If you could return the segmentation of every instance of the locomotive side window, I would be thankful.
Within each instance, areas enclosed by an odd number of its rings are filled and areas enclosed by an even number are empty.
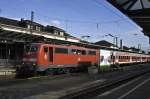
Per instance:
[[[68,53],[68,49],[64,48],[55,48],[55,53],[69,54]]]
[[[77,54],[80,55],[82,54],[82,51],[81,50],[77,50]]]
[[[88,51],[88,55],[96,55],[96,51]]]
[[[71,52],[73,54],[77,54],[77,50],[76,49],[72,49]]]
[[[71,49],[71,53],[74,54],[82,55],[86,55],[86,51],[84,50]]]
[[[44,47],[44,52],[47,53],[48,53],[48,47]]]
[[[82,55],[86,55],[86,51],[84,50],[82,50]]]

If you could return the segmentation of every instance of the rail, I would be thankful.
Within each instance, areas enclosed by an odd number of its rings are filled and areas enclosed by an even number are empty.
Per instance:
[[[150,68],[146,68],[148,69],[143,69],[143,70],[130,73],[127,75],[123,77],[117,78],[109,81],[109,80],[106,81],[102,83],[98,82],[92,84],[78,90],[76,90],[65,95],[59,98],[60,99],[91,99],[88,97],[96,96],[96,94],[99,94],[104,92],[110,89],[120,85],[126,82],[128,82],[128,81],[140,76],[149,72],[150,72]]]

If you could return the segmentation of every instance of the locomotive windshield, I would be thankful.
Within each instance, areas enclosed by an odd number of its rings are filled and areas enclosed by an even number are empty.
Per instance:
[[[25,47],[25,51],[26,53],[33,52],[37,52],[38,51],[38,47],[35,45],[28,45]]]

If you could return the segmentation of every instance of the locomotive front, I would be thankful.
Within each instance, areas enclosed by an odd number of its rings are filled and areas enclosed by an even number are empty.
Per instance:
[[[38,58],[39,49],[40,45],[36,44],[29,44],[25,46],[23,58],[22,63],[22,65],[19,69],[19,73],[22,74],[27,75],[25,74],[30,74],[36,70],[36,69]]]

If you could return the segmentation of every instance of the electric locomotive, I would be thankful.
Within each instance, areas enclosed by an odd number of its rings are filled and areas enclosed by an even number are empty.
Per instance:
[[[63,71],[64,72],[72,70],[77,68],[80,69],[84,70],[87,69],[88,66],[94,65],[98,65],[99,59],[98,61],[99,54],[99,50],[90,48],[81,47],[73,45],[59,45],[53,44],[38,43],[34,43],[27,45],[25,49],[23,60],[23,64],[22,69],[25,69],[21,72],[23,73],[45,72],[49,74],[53,73],[54,71],[61,72]]]

